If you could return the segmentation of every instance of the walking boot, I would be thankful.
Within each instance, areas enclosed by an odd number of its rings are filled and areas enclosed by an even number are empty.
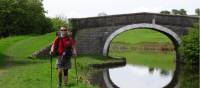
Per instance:
[[[64,76],[64,85],[67,86],[68,86],[68,80],[67,76]]]
[[[58,77],[58,80],[57,87],[60,88],[62,87],[62,75]]]

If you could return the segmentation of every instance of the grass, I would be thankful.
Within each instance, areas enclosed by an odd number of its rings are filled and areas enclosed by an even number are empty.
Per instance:
[[[19,36],[11,37],[3,39],[0,40],[0,46],[1,44],[0,51],[1,58],[0,63],[0,82],[1,88],[46,88],[50,87],[50,64],[49,57],[43,58],[33,59],[29,59],[27,58],[30,54],[39,49],[47,45],[52,42],[55,36],[55,33],[50,33],[45,35],[37,36]],[[101,63],[105,57],[99,56],[90,56],[86,55],[84,56],[79,56],[77,60],[77,64],[80,81],[79,85],[76,85],[76,78],[74,66],[72,68],[69,72],[69,80],[70,88],[98,88],[97,86],[89,84],[88,81],[89,73],[90,71],[88,65],[92,63]],[[56,88],[56,79],[57,81],[55,66],[54,67],[55,61],[55,57],[53,60],[53,88]]]
[[[53,33],[46,34],[41,36],[37,36],[25,37],[27,39],[22,40],[19,42],[15,43],[15,45],[13,45],[6,49],[7,55],[8,53],[10,57],[11,56],[21,58],[25,58],[32,54],[33,52],[42,48],[46,46],[52,42],[55,36],[55,35],[54,31]]]
[[[109,54],[110,56],[117,57],[126,57],[126,59],[128,64],[140,65],[147,66],[153,68],[159,68],[165,70],[174,70],[175,68],[175,57],[173,53],[172,52],[166,53],[151,53],[147,52],[149,53],[145,52],[141,53],[142,52],[137,52],[131,51],[133,52],[113,52]]]
[[[135,30],[130,30],[122,33],[118,35],[118,36],[114,38],[112,42],[114,43],[116,42],[120,42],[134,44],[142,42],[172,42],[163,34],[159,33],[159,32],[148,29],[133,29]]]
[[[50,86],[50,65],[49,60],[36,60],[32,61],[29,61],[29,64],[24,65],[20,65],[16,67],[13,67],[6,70],[8,71],[4,73],[0,80],[0,82],[1,88],[28,88],[49,88]],[[81,78],[79,81],[79,85],[76,84],[76,78],[74,66],[73,65],[71,70],[69,70],[69,80],[70,88],[93,88],[98,86],[94,86],[87,83],[87,78],[89,75],[88,73],[89,69],[87,69],[88,64],[91,64],[88,62],[95,62],[97,61],[92,58],[94,57],[85,56],[81,56],[83,57],[78,57],[77,63],[78,71],[79,78]],[[56,74],[55,65],[54,67],[55,62],[55,58],[54,57],[53,64],[53,88],[56,88],[57,79]],[[72,63],[74,63],[73,60]],[[85,63],[86,62],[88,63]],[[86,64],[83,64],[84,63]]]
[[[19,41],[25,39],[29,37],[30,36],[18,36],[14,37],[10,37],[6,38],[0,40],[0,65],[2,65],[4,61],[7,56],[5,53],[5,51],[6,49],[14,44]]]

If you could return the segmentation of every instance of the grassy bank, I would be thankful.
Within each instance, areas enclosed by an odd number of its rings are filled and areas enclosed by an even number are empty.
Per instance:
[[[131,51],[133,52],[113,52],[109,54],[110,56],[115,57],[126,57],[127,63],[130,64],[138,65],[142,65],[153,68],[159,68],[165,70],[174,70],[175,68],[175,58],[174,53],[170,52],[162,53],[152,52],[154,53],[150,52],[137,52]]]
[[[118,34],[120,35],[116,37],[115,38],[112,42],[113,43],[121,42],[130,44],[134,44],[144,42],[162,42],[167,43],[171,42],[165,35],[160,33],[156,31],[154,31],[150,29],[133,29],[135,30],[131,30],[121,33],[122,34]]]
[[[0,40],[0,59],[1,57],[0,61],[0,65],[5,64],[2,62],[4,62],[7,56],[5,53],[7,52],[4,52],[8,49],[7,48],[13,45],[17,42],[25,39],[29,37],[30,36],[18,36],[14,37],[10,37],[6,38]]]
[[[55,37],[55,33],[50,33],[45,35],[37,36],[19,36],[11,37],[3,39],[0,40],[0,58],[1,56],[0,63],[0,82],[1,88],[46,88],[50,87],[50,64],[49,57],[44,58],[32,59],[28,59],[27,57],[34,52],[47,45],[52,42],[54,37]],[[69,84],[70,88],[94,88],[98,86],[90,85],[88,81],[90,70],[88,66],[88,65],[94,63],[102,63],[105,58],[106,57],[98,56],[94,55],[94,56],[88,55],[86,55],[82,56],[78,56],[77,59],[78,74],[79,80],[79,85],[76,84],[76,78],[74,64],[69,72]],[[55,57],[53,60],[53,88],[56,88],[56,79],[57,81],[55,66],[54,67],[55,61]],[[72,63],[74,63],[74,60],[72,60]]]
[[[170,43],[158,42],[143,42],[134,44],[115,42],[111,44],[110,48],[110,52],[115,52],[126,51],[124,52],[129,51],[142,51],[157,52],[167,52],[172,51],[174,50],[174,46]]]

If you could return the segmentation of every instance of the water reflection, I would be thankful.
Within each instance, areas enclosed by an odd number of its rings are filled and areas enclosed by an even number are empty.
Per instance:
[[[109,69],[110,78],[114,84],[121,88],[161,88],[165,86],[172,80],[173,72],[172,70],[164,70],[157,68],[151,68],[146,66],[142,66],[136,65],[127,64],[126,66],[122,67]]]
[[[129,64],[125,66],[124,65],[120,65],[114,68],[112,65],[104,68],[98,69],[97,72],[94,73],[92,83],[94,85],[99,85],[100,87],[101,88],[119,88],[117,87],[123,88],[199,88],[199,66],[193,66],[189,65],[189,66],[179,63],[176,63],[176,67],[174,73],[171,69],[171,71],[167,70],[163,70],[156,68],[152,68],[144,66],[132,65]],[[124,66],[125,67],[120,67],[120,66]]]

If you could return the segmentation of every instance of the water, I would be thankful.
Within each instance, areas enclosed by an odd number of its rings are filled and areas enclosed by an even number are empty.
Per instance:
[[[159,68],[151,68],[147,66],[137,65],[127,64],[126,66],[122,67],[109,69],[110,79],[111,77],[112,82],[118,86],[118,87],[123,88],[161,88],[167,85],[172,80],[173,76],[173,71],[171,70],[163,70]]]
[[[108,69],[110,81],[111,81],[111,85],[113,82],[115,87],[116,86],[120,88],[199,88],[199,66],[195,66],[191,65],[185,66],[184,64],[178,63],[176,61],[176,55],[175,51],[165,52],[150,52],[142,51],[144,52],[130,51],[116,52],[112,51],[114,52],[109,52],[109,56],[114,57],[126,57],[126,61],[127,63],[126,65],[122,67],[110,68]]]

